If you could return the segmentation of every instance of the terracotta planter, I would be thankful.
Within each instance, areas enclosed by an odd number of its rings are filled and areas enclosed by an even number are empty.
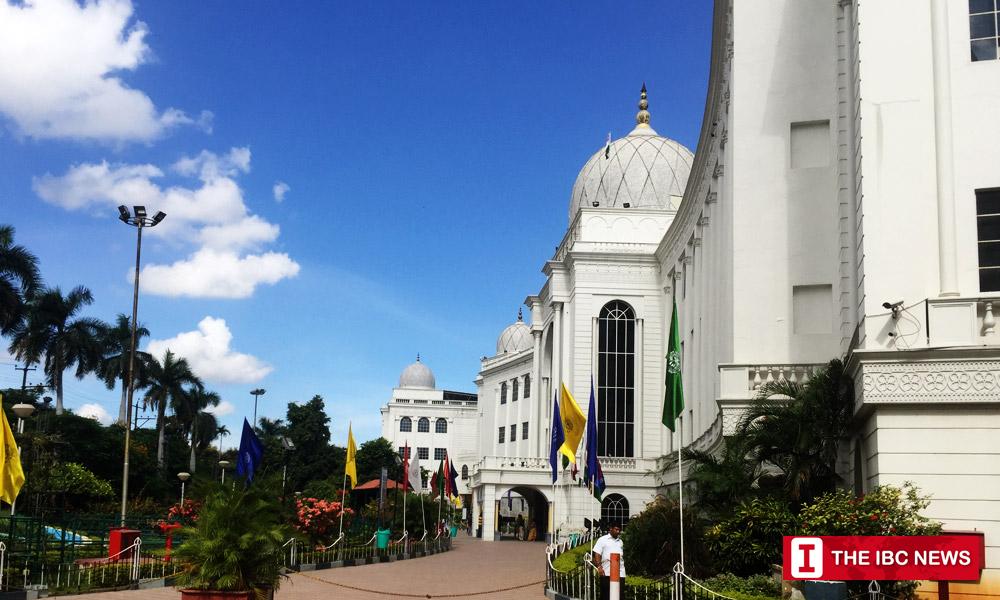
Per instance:
[[[248,591],[220,591],[210,590],[180,589],[182,600],[252,600],[252,593]]]

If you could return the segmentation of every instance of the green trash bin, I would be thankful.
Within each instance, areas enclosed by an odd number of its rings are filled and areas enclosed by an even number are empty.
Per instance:
[[[457,536],[458,528],[456,525],[452,525],[451,527],[450,525],[450,537],[454,538]]]
[[[376,531],[376,547],[380,550],[388,548],[389,541],[390,537],[390,529],[382,529]]]
[[[572,547],[576,547],[579,536],[579,534],[577,533],[570,533],[569,535],[571,548]]]

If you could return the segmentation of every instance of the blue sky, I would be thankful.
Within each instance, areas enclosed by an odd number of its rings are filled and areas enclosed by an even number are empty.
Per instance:
[[[443,388],[473,392],[480,356],[493,353],[497,334],[515,319],[520,302],[544,283],[540,269],[564,234],[570,191],[577,172],[610,132],[618,138],[632,129],[640,85],[646,81],[654,129],[695,148],[707,82],[711,2],[504,3],[234,3],[43,0],[13,4],[0,0],[0,221],[16,226],[16,240],[37,253],[48,285],[89,287],[97,299],[87,314],[109,320],[130,310],[134,232],[116,220],[116,204],[145,203],[150,211],[166,210],[168,219],[144,238],[140,321],[152,331],[153,349],[180,348],[227,405],[221,418],[233,431],[252,408],[251,388],[265,387],[258,414],[281,418],[288,402],[324,396],[335,441],[342,443],[350,419],[361,441],[380,434],[378,406],[387,400],[400,372],[419,352]],[[93,381],[66,378],[66,405],[77,410],[89,403],[116,414],[118,394]],[[0,353],[0,387],[21,383],[11,358]]]

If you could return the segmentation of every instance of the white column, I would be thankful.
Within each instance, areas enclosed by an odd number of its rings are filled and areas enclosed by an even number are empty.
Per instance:
[[[940,296],[959,296],[957,281],[957,257],[955,223],[954,182],[954,166],[952,132],[952,114],[948,25],[948,0],[931,0],[931,26],[934,84],[935,150],[936,160],[939,255]]]
[[[562,364],[563,330],[562,324],[563,316],[563,302],[553,302],[552,306],[554,314],[553,319],[553,348],[552,389],[554,393],[558,390],[563,375]],[[552,398],[548,398],[547,401],[552,403]]]
[[[496,516],[496,490],[494,484],[487,484],[482,486],[483,500],[483,541],[494,541],[494,536],[495,528],[494,524]]]
[[[636,319],[635,338],[636,353],[634,357],[634,368],[633,427],[633,457],[644,457],[643,450],[644,446],[643,441],[645,418],[645,412],[644,394],[646,383],[643,376],[644,372],[643,365],[645,354],[644,319]],[[650,408],[655,414],[656,408]]]
[[[532,429],[529,436],[530,450],[530,456],[540,456],[540,445],[544,429],[543,394],[541,372],[541,341],[544,330],[532,332],[534,351],[532,365],[532,384],[531,399],[533,410],[529,413],[536,417],[529,422]]]

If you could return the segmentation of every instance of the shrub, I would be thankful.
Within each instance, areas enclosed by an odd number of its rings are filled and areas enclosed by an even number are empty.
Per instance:
[[[770,576],[761,574],[743,578],[730,573],[723,573],[705,580],[701,584],[710,589],[731,596],[735,593],[752,596],[781,597],[781,585]]]
[[[940,533],[941,525],[921,515],[920,511],[929,506],[929,500],[921,495],[912,482],[905,482],[901,489],[891,486],[879,486],[869,493],[859,498],[846,491],[840,490],[823,495],[810,505],[803,507],[799,514],[799,532],[803,535],[866,535],[870,536],[889,535],[934,535]]]
[[[296,519],[293,525],[295,529],[307,536],[312,543],[328,542],[338,532],[341,514],[341,502],[312,498],[301,498],[296,501]],[[348,518],[354,513],[352,509],[348,508],[343,511],[344,516]]]
[[[657,578],[671,573],[674,565],[680,560],[679,506],[675,500],[658,495],[639,515],[630,519],[623,533],[627,570],[631,573]],[[702,525],[700,516],[694,507],[685,507],[685,567],[689,577],[703,577],[711,572],[711,559],[701,537]]]
[[[745,576],[768,572],[771,564],[781,563],[782,537],[793,533],[795,529],[795,518],[785,501],[775,498],[762,498],[745,502],[738,507],[732,517],[708,528],[705,534],[706,543],[721,570]]]

